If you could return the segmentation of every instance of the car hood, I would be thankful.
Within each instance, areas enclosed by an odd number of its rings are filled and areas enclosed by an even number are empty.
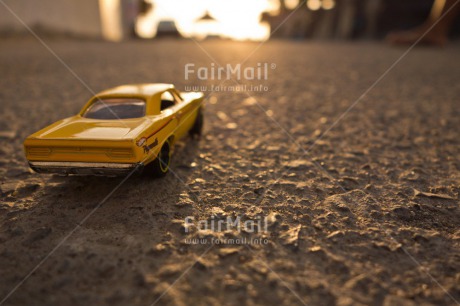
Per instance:
[[[47,139],[80,139],[103,140],[120,140],[133,139],[149,124],[149,120],[146,118],[126,119],[118,120],[100,120],[84,118],[80,116],[75,116],[57,122],[39,131],[31,136],[32,138]]]

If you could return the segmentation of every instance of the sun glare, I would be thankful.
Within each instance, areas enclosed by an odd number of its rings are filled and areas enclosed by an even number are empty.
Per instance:
[[[175,22],[178,29],[181,34],[186,37],[194,37],[200,39],[210,36],[218,36],[238,40],[263,40],[268,38],[270,30],[269,25],[260,22],[261,13],[271,10],[273,6],[270,0],[215,0],[201,1],[179,0],[150,0],[153,4],[153,10],[144,16],[140,17],[137,24],[137,31],[143,37],[148,38],[156,35],[156,28],[159,22],[165,20],[171,20]],[[212,18],[200,19],[207,14]]]

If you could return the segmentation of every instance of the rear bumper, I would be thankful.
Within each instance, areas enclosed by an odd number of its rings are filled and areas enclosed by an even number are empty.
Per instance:
[[[90,175],[113,176],[119,176],[126,175],[132,172],[140,171],[145,166],[141,163],[101,163],[79,162],[58,162],[36,161],[30,161],[29,164],[31,168],[36,172],[41,173],[72,174],[79,175]]]

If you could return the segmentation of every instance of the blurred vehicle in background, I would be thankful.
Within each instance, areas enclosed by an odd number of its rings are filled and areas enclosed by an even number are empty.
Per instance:
[[[162,37],[166,37],[181,38],[182,36],[178,30],[176,24],[173,20],[163,20],[158,23],[156,37],[158,38]]]

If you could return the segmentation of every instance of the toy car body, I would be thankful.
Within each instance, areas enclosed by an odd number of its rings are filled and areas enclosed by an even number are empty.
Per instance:
[[[203,94],[197,92],[181,93],[169,84],[138,84],[134,85],[125,85],[103,91],[91,98],[77,115],[59,121],[27,137],[24,143],[26,157],[32,170],[41,173],[49,173],[95,175],[123,175],[148,166],[155,176],[162,176],[168,173],[171,153],[174,143],[187,134],[200,134],[203,121],[202,112]]]

